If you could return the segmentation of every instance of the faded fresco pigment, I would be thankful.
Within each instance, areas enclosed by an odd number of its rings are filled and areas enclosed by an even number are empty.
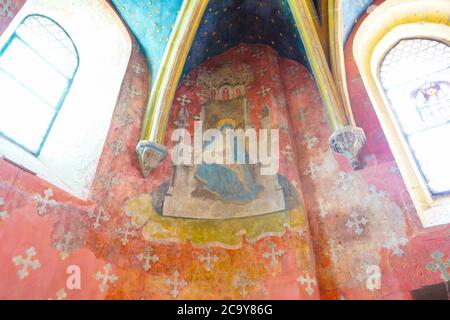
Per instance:
[[[336,157],[329,148],[330,131],[314,79],[306,67],[298,62],[284,58],[268,45],[238,44],[192,69],[176,91],[165,142],[171,147],[170,135],[183,113],[190,131],[201,110],[202,99],[206,99],[199,75],[206,70],[211,77],[220,77],[219,71],[224,64],[235,67],[245,63],[254,77],[245,89],[237,94],[245,97],[250,111],[248,120],[255,128],[268,127],[280,129],[281,160],[277,180],[283,192],[286,209],[261,216],[222,220],[201,220],[166,217],[162,215],[162,203],[169,186],[172,170],[169,158],[146,179],[142,177],[135,152],[147,101],[150,78],[146,58],[136,41],[95,178],[91,201],[81,201],[5,161],[0,161],[0,299],[331,299],[412,299],[411,290],[450,280],[450,232],[448,226],[423,229],[421,225],[369,99],[352,56],[353,30],[345,48],[350,96],[357,124],[365,130],[368,141],[363,153],[364,169],[354,172],[345,159]],[[81,290],[69,290],[66,285],[68,266],[79,266],[81,273]],[[0,32],[4,31],[23,1],[15,1],[0,17]],[[222,99],[236,98],[236,93]]]

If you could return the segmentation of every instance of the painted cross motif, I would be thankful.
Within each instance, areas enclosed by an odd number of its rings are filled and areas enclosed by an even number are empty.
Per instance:
[[[301,121],[299,122],[304,122],[309,113],[305,110],[304,109],[300,110],[300,111],[297,116],[297,120]]]
[[[387,194],[383,191],[382,190],[380,191],[377,190],[376,186],[372,185],[369,186],[370,197],[374,200],[378,200],[382,201],[385,199],[386,195]]]
[[[302,276],[297,279],[297,280],[301,285],[305,287],[305,290],[308,295],[311,296],[313,295],[315,288],[314,290],[313,286],[317,286],[317,282],[315,278],[312,278],[308,275],[305,276],[307,277]]]
[[[390,173],[395,174],[399,176],[401,176],[399,169],[397,166],[392,166],[394,167],[390,167],[388,170]]]
[[[118,235],[123,235],[123,237],[121,239],[122,245],[126,246],[129,242],[129,237],[135,237],[137,236],[137,232],[134,230],[129,230],[133,228],[131,224],[130,223],[126,223],[128,224],[124,227],[118,229],[117,231]]]
[[[188,97],[187,95],[183,95],[175,99],[184,107],[187,105],[192,103],[192,102]]]
[[[43,197],[39,195],[36,195],[32,198],[37,201],[38,201],[37,210],[38,215],[42,216],[43,215],[47,213],[47,210],[48,206],[53,207],[56,205],[56,201],[51,199],[52,198],[54,194],[52,189],[48,189],[44,191],[44,197]]]
[[[233,282],[233,287],[239,289],[240,295],[244,297],[246,297],[248,294],[248,288],[252,286],[253,286],[254,282],[248,279],[246,274],[243,272],[241,272],[234,277]]]
[[[279,64],[279,60],[277,56],[273,56],[272,59],[272,64],[277,65]]]
[[[183,279],[180,280],[180,275],[178,271],[173,272],[173,277],[172,279],[168,278],[164,282],[170,289],[170,295],[174,298],[178,297],[182,289],[187,286],[187,282]]]
[[[281,76],[277,74],[275,75],[274,75],[271,77],[272,81],[276,82],[277,83],[281,83],[282,81],[281,77],[279,77]]]
[[[196,94],[199,98],[201,103],[206,103],[204,102],[208,101],[208,97],[209,97],[208,93],[204,90],[202,91],[196,93]]]
[[[74,244],[72,243],[73,237],[72,233],[70,231],[65,234],[64,234],[63,238],[64,240],[59,242],[56,244],[56,248],[60,253],[62,260],[64,260],[68,257],[70,253],[74,248]]]
[[[94,275],[94,276],[97,281],[101,281],[98,286],[101,292],[105,292],[109,287],[109,283],[112,283],[111,284],[115,282],[119,279],[118,276],[115,275],[111,273],[112,269],[112,265],[109,263],[103,267],[104,273],[100,272],[102,271],[97,271]]]
[[[214,255],[212,255],[211,250],[212,252],[211,248],[208,248],[205,257],[204,255],[200,255],[198,258],[203,264],[204,262],[204,268],[209,272],[211,272],[213,270],[213,266],[215,262],[219,260],[219,257]]]
[[[135,63],[131,66],[134,71],[134,73],[138,75],[142,74],[145,70],[141,64],[139,63]]]
[[[257,74],[259,77],[263,77],[267,71],[267,68],[263,67],[262,67],[257,71]]]
[[[129,86],[127,90],[129,97],[134,98],[142,95],[141,92],[139,92],[134,84],[133,84]]]
[[[99,181],[104,189],[104,190],[110,192],[113,187],[118,185],[119,183],[119,179],[111,172],[106,173],[106,174],[99,177]]]
[[[336,265],[338,263],[339,259],[339,253],[343,252],[344,249],[342,245],[341,245],[334,239],[329,239],[328,242],[330,249],[330,253],[332,262]]]
[[[288,70],[288,71],[291,76],[295,76],[298,70],[299,70],[298,66],[294,65],[293,65],[289,67]]]
[[[136,258],[140,261],[144,261],[144,264],[142,265],[145,271],[149,271],[151,268],[151,262],[156,263],[158,260],[159,262],[159,257],[156,255],[151,255],[151,251],[152,251],[151,247],[146,247],[144,253],[140,253]]]
[[[400,247],[400,246],[404,246],[408,244],[408,239],[404,237],[399,237],[393,232],[388,239],[383,242],[383,247],[389,250],[391,250],[393,255],[398,256],[403,256],[404,252]]]
[[[239,45],[238,51],[242,54],[243,54],[248,51],[248,50],[247,46],[243,45],[241,45],[240,47]]]
[[[279,129],[282,131],[287,135],[289,135],[290,131],[289,131],[290,129],[288,124],[283,122],[283,123],[280,124]],[[294,158],[291,159],[294,160]]]
[[[192,79],[190,75],[187,75],[184,81],[185,86],[190,87],[192,87],[196,82],[193,80]]]
[[[262,86],[258,92],[257,90],[257,95],[260,96],[264,97],[267,96],[271,89],[272,88],[270,88],[263,86]]]
[[[356,209],[351,212],[349,220],[348,219],[345,225],[345,226],[350,229],[356,234],[360,236],[364,231],[364,226],[369,222],[367,218],[364,216],[360,214],[360,209]]]
[[[329,207],[323,198],[319,198],[318,201],[319,216],[324,219],[328,214],[329,213],[328,211]]]
[[[276,250],[276,245],[274,242],[270,242],[268,245],[270,249],[270,251],[263,254],[263,257],[266,259],[271,259],[270,264],[273,268],[274,267],[278,264],[278,257],[280,257],[284,255],[285,253],[283,249]]]
[[[95,230],[96,230],[101,227],[101,222],[106,222],[110,220],[109,216],[105,214],[105,212],[103,208],[101,207],[99,207],[96,213],[94,210],[95,209],[89,209],[87,213],[89,218],[94,219],[95,219],[92,225]]]
[[[114,157],[116,157],[128,150],[127,149],[125,145],[120,139],[116,140],[112,143],[110,145],[113,158]]]
[[[0,16],[8,17],[13,18],[14,16],[13,11],[12,11],[14,6],[13,5],[13,0],[3,0],[1,1],[0,2]]]
[[[264,53],[264,51],[260,49],[258,49],[253,53],[252,57],[257,58],[255,59],[260,59]]]
[[[311,160],[310,161],[305,171],[304,170],[304,175],[310,176],[314,179],[316,176],[316,175],[320,170],[319,166],[317,166],[317,164]]]
[[[317,137],[307,134],[304,137],[304,138],[301,143],[302,145],[306,146],[308,150],[310,150],[314,147],[319,143],[319,139]]]
[[[21,280],[25,278],[29,275],[29,268],[35,270],[41,267],[41,264],[38,259],[33,259],[37,254],[37,253],[34,247],[31,247],[25,251],[26,255],[26,257],[25,258],[20,255],[13,257],[12,261],[13,261],[16,266],[22,266],[22,268],[16,272]]]
[[[445,281],[450,281],[450,273],[446,270],[450,268],[450,259],[446,259],[448,260],[446,261],[443,260],[444,255],[439,251],[434,251],[431,256],[436,261],[428,263],[426,266],[427,269],[434,272],[440,272],[440,278],[444,280]]]
[[[300,87],[297,86],[293,88],[291,92],[291,96],[295,96],[299,95],[304,92],[304,89]]]
[[[56,292],[56,299],[59,300],[65,300],[67,298],[67,294],[64,289],[65,288],[62,288]]]
[[[126,127],[133,123],[133,119],[130,114],[126,111],[119,113],[116,117],[116,118],[118,121],[118,125],[123,128],[124,127]]]
[[[354,185],[354,178],[350,175],[344,172],[340,172],[337,179],[336,179],[335,183],[338,187],[340,189],[345,192],[350,190]]]
[[[289,162],[292,162],[295,158],[295,156],[292,147],[290,145],[286,145],[285,148],[281,153],[286,156]]]
[[[198,69],[198,73],[201,74],[211,74],[211,72],[206,66],[202,66]]]
[[[8,212],[5,209],[4,211],[0,211],[0,220],[4,220],[8,218],[9,216]],[[5,203],[4,199],[0,197],[0,207],[2,207],[6,204]]]

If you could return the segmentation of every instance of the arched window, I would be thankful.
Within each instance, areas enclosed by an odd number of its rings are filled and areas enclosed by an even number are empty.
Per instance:
[[[47,137],[68,93],[79,65],[79,55],[74,43],[64,29],[53,20],[41,15],[29,15],[21,22],[5,45],[0,51],[0,87],[2,91],[0,113],[0,134],[36,156],[40,154]]]
[[[450,46],[436,39],[404,39],[397,43],[386,55],[381,63],[379,73],[380,80],[390,104],[389,106],[395,115],[409,148],[426,183],[429,190],[433,196],[444,195],[450,193],[450,148],[445,147],[450,137]]]
[[[83,200],[88,199],[121,89],[129,65],[132,49],[130,33],[108,0],[82,0],[72,1],[50,0],[27,0],[0,36],[0,157],[32,172],[44,180]]]
[[[361,76],[412,201],[423,226],[428,227],[450,223],[450,152],[447,141],[450,136],[450,26],[447,22],[450,15],[448,0],[410,0],[406,1],[386,0],[376,6],[358,27],[353,42],[353,54]],[[406,208],[410,208],[406,194],[401,194]]]

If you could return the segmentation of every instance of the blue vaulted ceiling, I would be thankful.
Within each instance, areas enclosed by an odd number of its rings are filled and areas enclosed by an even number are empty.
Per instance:
[[[210,0],[186,62],[183,74],[185,75],[195,67],[210,58],[227,50],[240,43],[253,43],[266,44],[277,50],[281,56],[295,60],[308,66],[305,51],[287,0]],[[155,75],[160,65],[167,44],[183,0],[110,0],[115,7],[137,39],[148,60],[151,73]],[[369,0],[343,0],[344,22],[344,41],[346,40],[356,21],[373,1]]]
[[[266,44],[271,46],[278,51],[280,55],[307,64],[306,54],[288,4],[286,0],[210,0],[188,57],[184,71],[185,74],[209,58],[225,51],[242,42]],[[110,0],[138,40],[148,60],[152,73],[155,74],[161,62],[162,57],[178,13],[184,0]]]
[[[154,76],[160,64],[167,44],[179,11],[181,7],[183,0],[111,0],[114,6],[135,36],[139,42],[143,51],[147,58],[150,70]]]
[[[276,49],[281,56],[289,58],[307,65],[307,60],[304,47],[288,4],[286,0],[210,0],[204,16],[189,54],[184,71],[184,76],[196,66],[216,55],[224,52],[240,43],[266,44]]]
[[[344,31],[343,38],[344,44],[345,43],[359,17],[362,15],[373,2],[373,0],[343,0],[342,8],[343,14]]]

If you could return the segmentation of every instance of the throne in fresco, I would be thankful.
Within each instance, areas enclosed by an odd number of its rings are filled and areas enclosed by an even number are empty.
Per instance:
[[[165,197],[162,213],[165,216],[205,219],[223,219],[255,216],[273,213],[284,210],[286,206],[283,192],[278,183],[278,175],[260,175],[260,164],[248,164],[247,160],[245,164],[199,164],[174,166],[172,178],[169,189]],[[251,76],[240,73],[228,66],[224,66],[212,75],[207,75],[208,79],[206,89],[209,93],[209,100],[202,105],[202,111],[200,115],[203,125],[203,132],[213,128],[221,130],[232,129],[241,129],[245,130],[249,127],[247,101],[241,94],[245,92],[246,82]],[[244,154],[234,156],[248,159],[247,145],[239,150],[246,150]],[[213,141],[209,144],[204,144],[204,148],[214,148]],[[247,68],[243,68],[244,72],[249,72]]]

